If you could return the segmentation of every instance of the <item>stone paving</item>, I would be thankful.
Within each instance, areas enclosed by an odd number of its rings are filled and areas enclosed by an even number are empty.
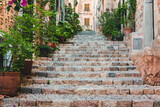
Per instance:
[[[74,39],[65,44],[60,44],[60,51],[56,51],[55,54],[48,58],[42,57],[35,60],[33,66],[32,76],[23,78],[21,86],[21,93],[19,96],[12,98],[7,98],[3,100],[2,107],[13,107],[14,104],[17,107],[160,107],[160,86],[150,86],[145,84],[141,77],[141,75],[136,69],[132,61],[128,58],[129,51],[127,45],[122,41],[109,41],[103,36],[98,35],[94,32],[82,32],[74,37]]]

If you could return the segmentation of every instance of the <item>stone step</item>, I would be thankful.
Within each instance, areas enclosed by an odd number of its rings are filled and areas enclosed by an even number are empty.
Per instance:
[[[56,61],[130,61],[129,57],[122,57],[124,58],[120,57],[105,57],[107,58],[103,57],[95,58],[94,57],[90,58],[92,57],[75,57],[77,58],[70,57],[64,58],[66,57],[57,57],[59,58],[55,57],[51,60]]]
[[[33,69],[36,69],[42,71],[123,71],[134,70],[137,68],[134,66],[33,66]]]
[[[127,44],[123,41],[103,41],[105,40],[100,41],[96,40],[98,41],[88,41],[82,40],[84,41],[80,40],[76,40],[79,38],[75,38],[74,41],[73,39],[74,43],[78,44],[76,43],[83,44],[90,44],[94,45],[95,44],[108,45],[124,45]],[[64,44],[59,44],[62,45],[66,45]]]
[[[54,85],[37,84],[33,84],[31,85],[25,86],[21,86],[21,93],[40,94],[58,94],[63,95],[61,94],[70,95],[68,94],[77,95],[86,95],[84,96],[93,95],[155,95],[160,95],[160,86],[154,87],[155,86],[141,85],[131,85],[127,86],[123,85],[114,85],[116,86],[110,85],[88,85],[82,86],[64,85]]]
[[[124,58],[118,57],[108,57],[104,58],[100,57],[99,58],[95,58],[91,57],[93,58],[89,57],[85,57],[73,58],[72,57],[66,58],[63,57],[61,58],[54,57],[54,58],[49,57],[51,58],[47,57],[41,57],[34,60],[37,61],[132,61],[128,58],[130,57],[122,57]]]
[[[105,57],[107,58],[101,57],[97,58],[91,57],[75,57],[77,58],[69,57],[68,58],[62,57],[58,57],[60,58],[55,57],[51,60],[56,61],[132,61],[128,58],[130,57],[122,57],[124,58],[120,57]]]
[[[130,66],[134,65],[133,61],[112,61],[114,62],[106,61],[57,61],[59,62],[55,61],[34,61],[33,66],[127,66],[131,65]]]
[[[125,95],[127,96],[121,95],[93,95],[89,96],[71,95],[66,95],[48,94],[22,94],[18,97],[4,99],[2,103],[3,106],[1,107],[12,107],[13,105],[17,107],[21,106],[24,107],[30,106],[31,107],[160,107],[160,97],[157,95]]]
[[[31,79],[23,80],[23,83],[26,84],[43,84],[58,85],[142,85],[144,84],[142,78],[138,77],[131,77],[133,78],[127,77],[118,77],[114,78],[116,77],[104,78],[64,78],[66,77],[59,78],[55,78],[39,77],[32,77]]]
[[[61,45],[59,46],[60,50],[78,50],[76,49],[83,50],[87,49],[90,50],[94,50],[94,48],[96,52],[96,50],[100,50],[101,48],[101,52],[103,50],[108,50],[121,51],[128,51],[129,50],[127,46],[117,46],[119,45],[115,46],[109,46],[111,45],[102,46],[96,45],[98,46],[94,45],[96,46],[85,46],[87,45],[82,46],[84,45],[78,46],[71,45],[67,44],[70,46],[66,46],[66,43],[65,46]]]
[[[63,72],[65,71],[57,71],[59,72],[55,71],[35,71],[37,72],[33,72],[33,75],[41,77],[45,77],[56,78],[62,77],[71,78],[75,77],[73,78],[82,78],[86,77],[93,78],[101,78],[108,77],[106,78],[113,77],[141,77],[141,74],[139,72],[135,71],[128,71],[130,72],[126,71],[128,72],[123,71],[125,72],[119,71],[109,71],[95,72],[97,71],[93,72],[88,72],[84,71],[86,72],[80,71],[76,72],[68,71]]]
[[[79,50],[79,51],[74,50],[68,51],[70,50],[61,51],[63,50],[54,52],[54,54],[127,54],[130,52],[126,51],[127,52],[121,51],[123,52],[119,51],[105,51],[107,52],[103,51],[104,52],[100,51],[88,51],[86,48],[86,51],[82,50],[83,51]]]
[[[87,48],[89,51],[95,50],[94,51],[102,49],[101,50],[101,51],[105,51],[107,50],[110,51],[108,50],[115,51],[127,51],[130,49],[126,46],[117,46],[119,45],[115,46],[108,46],[110,45],[102,46],[99,45],[95,46],[97,45],[93,46],[88,46],[84,45],[76,46],[70,45],[72,46],[59,46],[59,49],[62,50],[75,50],[79,49],[80,50],[84,50],[84,52]]]
[[[78,46],[88,47],[92,47],[97,46],[95,47],[99,46],[103,47],[110,46],[116,47],[117,46],[122,47],[126,47],[128,46],[124,43],[119,43],[121,44],[116,43],[112,43],[110,44],[104,41],[99,42],[93,41],[94,42],[89,41],[91,42],[81,41],[73,41],[67,44],[66,43],[64,44],[59,44],[59,46],[63,46],[66,47],[64,46],[69,47],[67,46],[71,47],[70,46],[80,47]]]
[[[68,57],[73,57],[73,58],[77,57],[75,58],[80,57],[87,57],[96,58],[103,57],[101,58],[111,57],[111,58],[115,57],[119,57],[124,58],[122,57],[127,57],[130,55],[126,54],[54,54],[50,56],[55,57],[63,57],[67,58]]]

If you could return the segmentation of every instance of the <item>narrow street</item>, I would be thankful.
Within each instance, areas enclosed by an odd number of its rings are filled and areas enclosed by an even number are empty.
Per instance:
[[[160,107],[160,103],[156,101],[160,101],[160,86],[153,86],[145,85],[142,78],[140,73],[136,69],[132,61],[128,57],[129,50],[124,41],[107,41],[107,38],[105,36],[101,36],[91,31],[88,31],[77,34],[74,39],[65,44],[60,44],[60,51],[56,51],[55,54],[48,58],[43,57],[35,60],[33,67],[33,75],[27,78],[23,78],[21,89],[21,94],[17,97],[12,98],[4,99],[2,103],[3,107],[11,107],[15,105],[16,107],[20,106],[25,107],[29,106],[30,107],[36,106],[39,107],[152,107],[154,104],[154,107]]]

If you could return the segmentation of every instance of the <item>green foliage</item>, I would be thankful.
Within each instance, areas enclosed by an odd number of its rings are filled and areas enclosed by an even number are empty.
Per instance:
[[[50,85],[51,83],[50,79],[49,81],[48,79],[47,84]]]
[[[1,32],[4,39],[4,42],[0,44],[0,48],[2,48],[2,53],[5,54],[10,51],[11,53],[12,54],[8,57],[12,58],[10,65],[8,67],[11,68],[12,67],[12,71],[18,71],[24,67],[22,62],[24,62],[28,55],[28,53],[32,53],[36,50],[33,49],[33,44],[29,42],[25,41],[25,40],[22,36],[20,32],[21,31],[15,30],[17,29],[11,28],[9,33],[2,31],[0,31]],[[9,59],[8,58],[7,63],[6,65],[10,64],[9,63]],[[5,72],[7,67],[7,66],[4,69]],[[11,66],[13,65],[13,67]]]
[[[59,38],[59,42],[63,42],[72,36],[73,33],[74,35],[74,31],[71,24],[69,22],[65,21],[60,21],[57,26],[56,31],[56,37]]]
[[[121,33],[121,31],[113,31],[112,34],[112,40],[116,40],[123,41],[124,33]]]
[[[4,39],[4,43],[0,44],[0,48],[2,48],[2,53],[0,54],[5,54],[9,51],[11,51],[11,55],[9,56],[11,59],[11,63],[9,63],[9,58],[6,65],[10,64],[9,66],[5,66],[3,70],[4,71],[9,71],[7,70],[16,71],[20,71],[23,69],[24,65],[25,59],[31,59],[33,58],[33,54],[34,52],[36,56],[44,56],[48,57],[50,53],[52,53],[55,49],[50,47],[46,45],[48,42],[55,43],[63,42],[69,38],[72,38],[77,32],[82,31],[82,27],[80,25],[80,21],[78,20],[79,16],[76,12],[75,14],[74,11],[71,7],[66,7],[66,10],[65,21],[60,21],[56,26],[56,17],[55,0],[37,0],[37,3],[39,3],[39,6],[37,6],[33,5],[33,0],[28,0],[28,4],[25,8],[20,5],[20,0],[17,0],[13,3],[16,4],[15,8],[18,12],[20,8],[23,8],[23,14],[24,15],[15,17],[15,23],[13,28],[9,30],[9,32],[0,31],[1,32]],[[50,8],[48,9],[50,10],[44,10],[45,5],[48,4]],[[8,11],[9,11],[12,6],[8,6]],[[42,43],[38,42],[42,40]],[[43,45],[39,45],[41,44],[45,44]]]
[[[40,45],[39,48],[40,52],[39,56],[42,57],[48,57],[50,53],[52,53],[54,50],[54,48],[52,48],[47,45]]]
[[[102,31],[104,34],[104,35],[108,37],[108,36],[112,36],[113,41],[114,40],[116,39],[121,40],[124,35],[121,32],[121,24],[123,24],[125,28],[133,28],[134,22],[135,24],[135,20],[136,4],[136,0],[128,0],[128,1],[121,5],[116,9],[112,11],[107,10],[107,11],[103,13],[101,17],[99,19],[100,24],[101,22],[102,27]]]
[[[102,14],[102,15],[99,19],[99,20],[102,25],[102,29],[103,27],[102,31],[105,35],[105,36],[109,37],[107,36],[113,36],[113,31],[119,31],[120,29],[119,25],[120,27],[120,19],[118,18],[121,18],[117,15],[118,11],[116,11],[110,12],[108,9],[106,12]]]
[[[72,25],[72,29],[74,29],[74,32],[71,34],[74,35],[83,30],[81,26],[80,27],[80,22],[78,18],[79,18],[79,14],[78,13],[74,13],[74,9],[70,6],[65,6],[65,21],[69,21],[67,22],[70,23]]]

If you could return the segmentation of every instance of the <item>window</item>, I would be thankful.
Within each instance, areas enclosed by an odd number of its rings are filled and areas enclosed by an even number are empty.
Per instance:
[[[89,20],[90,22],[89,18],[85,18],[84,20],[84,24],[85,26],[89,26],[90,24]]]
[[[85,4],[84,7],[84,11],[90,11],[90,5],[89,4]]]

